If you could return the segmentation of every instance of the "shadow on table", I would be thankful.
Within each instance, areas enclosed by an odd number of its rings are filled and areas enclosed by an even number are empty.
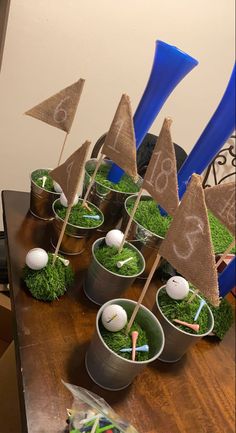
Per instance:
[[[103,398],[111,405],[118,402],[123,400],[127,397],[131,390],[131,386],[127,387],[127,388],[120,391],[109,391],[102,388],[95,384],[89,376],[86,369],[85,364],[85,355],[89,345],[90,341],[86,343],[77,346],[71,354],[66,367],[67,373],[67,378],[66,380],[70,383],[87,389]]]
[[[181,374],[182,370],[185,368],[187,361],[187,354],[185,354],[179,361],[171,363],[165,362],[158,360],[155,361],[150,364],[149,364],[148,368],[150,368],[154,370],[163,374],[171,374],[172,372],[176,375]]]

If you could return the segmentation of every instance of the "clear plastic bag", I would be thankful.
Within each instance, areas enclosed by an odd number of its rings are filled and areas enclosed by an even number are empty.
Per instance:
[[[83,388],[63,382],[64,384],[72,394],[74,398],[72,408],[68,412],[68,416],[69,432],[72,433],[139,433],[131,424],[121,419],[105,401],[105,400],[93,393]]]

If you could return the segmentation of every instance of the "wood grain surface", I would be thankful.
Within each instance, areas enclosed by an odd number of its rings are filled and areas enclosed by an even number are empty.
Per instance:
[[[19,394],[21,406],[22,432],[35,433],[63,433],[66,419],[66,408],[70,408],[72,403],[71,395],[62,384],[61,380],[84,387],[100,395],[122,416],[127,419],[142,433],[234,433],[235,396],[234,381],[234,326],[227,334],[221,343],[213,337],[204,338],[195,346],[176,364],[167,364],[156,361],[145,369],[126,390],[115,392],[105,391],[93,383],[86,371],[84,361],[85,353],[95,327],[95,319],[98,308],[85,297],[82,287],[84,273],[89,263],[91,244],[82,255],[70,257],[76,273],[76,281],[73,287],[60,299],[51,303],[40,302],[32,298],[21,278],[21,273],[27,251],[31,248],[38,246],[50,250],[50,223],[39,220],[29,214],[29,194],[24,192],[3,191],[4,222],[7,238],[11,299],[15,322],[14,336],[16,349]],[[123,296],[136,300],[141,292],[143,281],[138,280]],[[158,283],[153,281],[144,301],[145,306],[152,308]]]

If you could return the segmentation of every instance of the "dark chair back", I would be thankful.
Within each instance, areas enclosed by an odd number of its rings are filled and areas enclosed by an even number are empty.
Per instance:
[[[144,177],[149,162],[155,145],[157,140],[158,136],[148,133],[146,135],[137,152],[137,162],[138,172],[140,176]],[[182,148],[182,147],[174,143],[175,155],[176,153],[177,172],[180,168],[187,156],[187,154]],[[105,140],[106,132],[98,139],[94,146],[91,157],[96,158]]]
[[[0,284],[2,284],[4,285],[8,283],[8,278],[7,263],[6,252],[5,243],[5,239],[4,232],[1,232],[0,230]]]

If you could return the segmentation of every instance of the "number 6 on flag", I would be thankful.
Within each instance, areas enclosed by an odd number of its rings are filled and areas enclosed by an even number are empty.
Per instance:
[[[67,87],[30,109],[25,114],[35,118],[55,127],[65,131],[67,133],[62,147],[58,164],[60,163],[61,158],[64,148],[66,140],[71,128],[75,115],[78,104],[80,99],[84,84],[85,80],[80,78],[78,81]]]

